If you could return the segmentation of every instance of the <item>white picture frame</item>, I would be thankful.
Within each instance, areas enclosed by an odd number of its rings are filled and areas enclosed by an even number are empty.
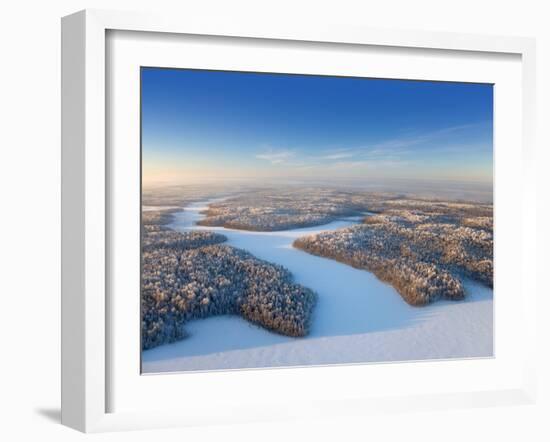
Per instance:
[[[222,407],[208,414],[199,408],[192,415],[188,410],[110,411],[108,396],[111,388],[109,373],[112,362],[107,329],[111,320],[107,293],[110,231],[107,227],[110,197],[107,169],[108,165],[106,121],[108,114],[106,72],[107,55],[106,36],[108,31],[137,31],[170,34],[268,39],[275,41],[325,43],[449,51],[468,51],[482,56],[489,53],[511,54],[521,57],[521,145],[520,154],[522,162],[521,181],[521,307],[523,315],[517,319],[525,337],[534,336],[536,310],[535,261],[535,178],[533,173],[535,85],[535,40],[525,38],[351,28],[343,26],[321,26],[309,24],[299,27],[282,24],[248,23],[245,19],[223,23],[187,17],[168,17],[134,13],[88,10],[62,18],[62,354],[62,423],[85,432],[281,419],[292,417],[325,416],[416,409],[446,408],[531,403],[535,396],[535,339],[527,339],[521,357],[521,374],[498,388],[467,390],[458,393],[443,390],[424,394],[350,397],[343,390],[325,398],[317,397],[308,402],[308,407],[276,404],[253,403],[253,391],[246,402],[237,400],[224,412]]]

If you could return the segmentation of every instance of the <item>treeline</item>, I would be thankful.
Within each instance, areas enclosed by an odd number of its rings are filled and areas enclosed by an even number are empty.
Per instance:
[[[276,231],[307,227],[325,224],[341,217],[361,214],[365,206],[365,201],[356,199],[353,194],[332,189],[314,188],[301,188],[279,188],[246,193],[215,204],[211,204],[205,213],[206,217],[198,223],[202,225],[209,226],[221,226],[235,229],[257,231]]]
[[[226,237],[220,234],[204,231],[183,232],[181,233],[161,226],[151,225],[145,225],[142,230],[143,234],[142,239],[142,252],[146,252],[158,249],[163,249],[186,250],[204,246],[216,244],[226,241]]]
[[[481,225],[485,228],[492,228],[492,205],[468,202],[432,200],[417,198],[408,198],[394,194],[340,189],[305,187],[282,188],[266,189],[247,192],[230,198],[222,202],[211,204],[205,213],[206,217],[198,223],[207,226],[219,226],[236,229],[258,231],[275,231],[326,224],[342,217],[358,215],[369,212],[389,214],[393,212],[408,213],[412,223],[416,217],[424,218],[428,217],[438,223],[456,223],[462,219],[466,225],[474,227]]]
[[[216,208],[206,211],[206,218],[201,220],[196,224],[206,226],[219,226],[233,229],[255,231],[277,231],[308,227],[324,224],[332,221],[336,218],[330,214],[310,213],[304,214],[272,213],[252,214],[246,213],[248,209],[244,209],[240,211],[235,211],[230,208],[223,210]]]
[[[367,270],[373,273],[380,279],[391,284],[401,295],[405,301],[412,305],[424,305],[441,298],[456,300],[463,299],[465,295],[462,279],[466,277],[471,278],[491,287],[493,283],[493,236],[484,212],[482,222],[483,228],[466,227],[463,218],[453,213],[444,214],[439,207],[439,213],[424,214],[419,211],[392,211],[366,218],[364,224],[311,236],[299,238],[294,242],[294,246],[315,255],[331,258],[358,268]],[[468,224],[472,224],[472,218],[468,218]]]
[[[252,322],[275,332],[291,336],[303,336],[308,333],[312,311],[317,296],[310,290],[292,282],[291,274],[285,268],[261,260],[242,250],[218,244],[226,240],[225,236],[210,232],[196,231],[182,233],[156,226],[146,227],[142,260],[142,292],[141,301],[142,323],[142,346],[144,350],[166,343],[177,341],[185,337],[184,324],[193,319],[225,314],[237,314]]]

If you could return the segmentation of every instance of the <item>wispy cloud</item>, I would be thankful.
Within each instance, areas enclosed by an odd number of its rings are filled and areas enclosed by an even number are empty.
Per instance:
[[[357,169],[359,168],[364,169],[369,168],[369,169],[385,167],[383,168],[394,168],[406,166],[411,162],[395,159],[393,160],[368,160],[346,161],[340,161],[333,164],[330,167],[337,169]]]
[[[394,154],[399,153],[411,153],[408,148],[436,141],[453,133],[474,128],[474,127],[479,126],[479,122],[474,124],[467,124],[451,126],[419,134],[409,134],[404,136],[392,138],[374,144],[362,146],[360,149],[370,152],[372,154],[381,154],[391,152]]]
[[[270,151],[256,155],[256,158],[259,159],[268,161],[272,164],[279,164],[284,163],[295,156],[294,152],[286,150],[278,151],[270,150]]]
[[[410,132],[370,143],[321,149],[317,154],[312,154],[310,148],[274,149],[270,147],[254,156],[258,159],[264,160],[274,165],[284,165],[285,167],[305,170],[335,168],[341,169],[348,168],[352,169],[367,168],[391,168],[409,166],[417,161],[420,152],[449,153],[455,152],[459,153],[467,150],[466,144],[460,144],[462,137],[461,133],[474,127],[479,124],[465,124],[452,126],[430,131],[419,133]]]
[[[337,162],[332,165],[333,168],[351,168],[368,167],[372,164],[371,163],[370,161],[339,161],[341,162]]]
[[[349,151],[345,152],[340,152],[330,153],[316,157],[317,158],[321,160],[337,160],[342,159],[349,158],[353,157],[356,153]]]

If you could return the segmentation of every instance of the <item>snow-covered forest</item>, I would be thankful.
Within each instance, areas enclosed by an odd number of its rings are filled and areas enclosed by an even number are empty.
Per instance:
[[[316,297],[312,291],[292,282],[292,276],[284,267],[263,261],[242,250],[222,244],[226,239],[223,235],[205,231],[176,232],[164,226],[171,217],[170,211],[144,212],[142,220],[142,286],[141,303],[142,325],[142,349],[147,349],[186,338],[184,324],[190,320],[216,315],[235,314],[272,331],[291,336],[303,336],[307,334],[311,316]]]
[[[365,207],[365,199],[355,193],[325,188],[270,188],[244,193],[210,205],[205,218],[199,222],[200,225],[213,226],[255,231],[277,231],[325,224],[342,217],[362,214]]]
[[[470,278],[492,288],[493,274],[493,251],[492,206],[483,204],[403,199],[380,199],[369,204],[369,209],[377,214],[365,218],[362,224],[316,235],[299,238],[294,242],[294,246],[313,254],[334,259],[372,272],[380,279],[393,285],[406,302],[412,305],[423,305],[442,298],[455,300],[464,299],[465,293],[462,278]]]

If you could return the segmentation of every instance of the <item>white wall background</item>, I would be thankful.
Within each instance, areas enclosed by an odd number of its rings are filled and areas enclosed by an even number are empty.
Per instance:
[[[156,437],[171,440],[260,440],[264,441],[297,440],[442,440],[449,441],[480,440],[550,440],[549,329],[547,316],[550,312],[549,296],[541,296],[539,329],[540,367],[540,399],[538,405],[489,409],[430,412],[306,422],[125,433],[85,436],[59,425],[60,283],[60,17],[86,7],[131,10],[165,10],[177,14],[232,16],[245,14],[252,20],[346,23],[378,27],[535,36],[538,40],[538,100],[539,155],[538,159],[539,201],[548,203],[548,172],[550,139],[547,129],[550,119],[550,13],[545,10],[545,1],[441,0],[332,1],[280,0],[257,1],[235,0],[172,1],[164,0],[57,0],[51,1],[13,0],[0,6],[0,201],[2,209],[0,222],[0,439],[7,441],[30,440],[82,440],[87,437],[103,441],[148,441]],[[541,224],[549,219],[548,205],[540,205],[539,268],[541,277],[549,261],[542,251],[550,244]],[[540,295],[550,293],[540,284]]]

